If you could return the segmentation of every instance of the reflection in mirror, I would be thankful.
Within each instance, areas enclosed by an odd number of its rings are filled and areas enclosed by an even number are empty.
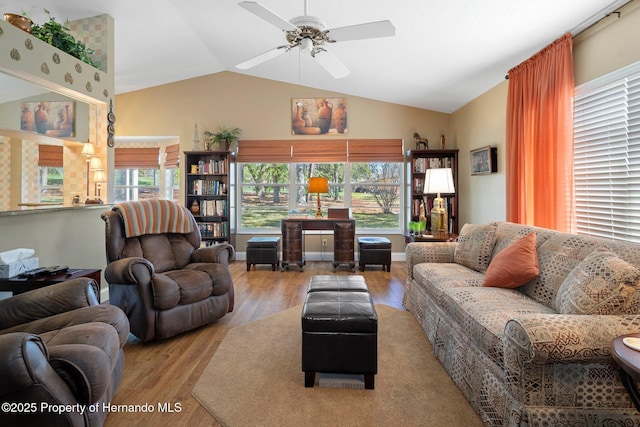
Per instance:
[[[71,205],[74,194],[65,194],[75,187],[71,181],[77,178],[80,183],[84,182],[84,162],[80,153],[82,145],[77,142],[85,142],[89,140],[89,114],[93,110],[89,104],[54,92],[30,82],[5,74],[0,73],[0,156],[0,186],[3,190],[0,194],[0,211],[31,209],[35,207]]]

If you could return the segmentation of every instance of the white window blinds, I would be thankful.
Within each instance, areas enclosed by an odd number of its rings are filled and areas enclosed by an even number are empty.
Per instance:
[[[580,86],[576,89],[574,101],[574,175],[576,218],[576,229],[577,233],[635,242],[640,242],[640,62]]]

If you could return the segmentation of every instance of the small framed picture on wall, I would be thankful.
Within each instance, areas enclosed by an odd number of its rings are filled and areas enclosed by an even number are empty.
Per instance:
[[[471,150],[470,153],[471,175],[481,175],[490,174],[497,171],[497,148],[489,146],[485,146],[477,149]]]

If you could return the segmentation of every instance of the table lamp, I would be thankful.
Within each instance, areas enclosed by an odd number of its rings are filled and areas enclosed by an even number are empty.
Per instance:
[[[91,157],[90,162],[90,170],[93,171],[94,189],[94,194],[95,198],[90,200],[88,197],[84,204],[103,204],[103,202],[100,198],[100,183],[106,181],[104,170],[101,159],[98,157]]]
[[[91,143],[84,143],[82,148],[81,155],[85,156],[86,160],[86,182],[87,200],[89,200],[90,172],[90,164],[91,158],[95,156],[96,154],[94,149],[94,145]]]
[[[424,194],[438,194],[433,202],[433,206],[431,210],[431,231],[447,231],[448,227],[447,221],[448,217],[443,197],[441,199],[441,193],[455,193],[455,189],[453,179],[452,168],[432,168],[426,170],[425,179]]]
[[[308,185],[308,193],[317,193],[317,208],[316,217],[322,217],[321,208],[320,193],[328,193],[329,191],[328,179],[324,177],[310,177]]]

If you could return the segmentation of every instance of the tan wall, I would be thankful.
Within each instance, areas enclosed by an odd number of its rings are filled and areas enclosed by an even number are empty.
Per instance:
[[[505,188],[505,130],[506,100],[508,85],[503,82],[455,112],[452,116],[452,124],[453,134],[460,148],[459,159],[459,188],[460,200],[458,209],[460,225],[467,223],[480,223],[505,220],[506,205]],[[498,172],[488,175],[470,175],[470,150],[489,145],[497,148],[498,160]]]
[[[481,223],[494,220],[504,220],[506,216],[506,189],[504,169],[505,149],[507,81],[504,81],[452,114],[452,134],[460,151],[460,173],[459,177],[460,197],[460,224],[469,223]],[[636,42],[640,25],[640,3],[634,2],[622,8],[620,18],[614,13],[574,38],[574,69],[576,86],[612,71],[640,60],[640,44]],[[469,172],[469,150],[488,145],[498,146],[498,173],[487,176],[470,176]]]
[[[412,134],[417,132],[436,142],[441,133],[449,133],[449,115],[421,109],[356,97],[252,77],[230,72],[222,72],[116,96],[117,136],[175,135],[180,137],[182,150],[187,150],[193,147],[194,124],[198,124],[200,133],[206,130],[213,131],[220,125],[225,124],[229,127],[238,127],[242,129],[241,139],[313,139],[317,137],[291,135],[291,98],[314,98],[347,96],[349,133],[343,137],[358,138],[404,138],[407,144],[413,145]]]

